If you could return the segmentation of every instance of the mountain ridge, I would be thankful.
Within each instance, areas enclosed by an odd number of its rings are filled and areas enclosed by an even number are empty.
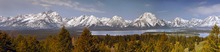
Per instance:
[[[186,20],[182,18],[178,17],[172,20],[173,21],[168,21],[157,18],[156,15],[153,14],[149,12],[146,12],[135,19],[133,20],[126,20],[121,17],[116,15],[111,18],[103,17],[100,18],[93,15],[81,15],[81,16],[68,19],[69,18],[65,18],[59,15],[60,14],[54,11],[45,11],[45,12],[34,14],[30,14],[20,15],[13,17],[6,17],[0,16],[0,27],[10,27],[24,29],[30,29],[28,28],[35,29],[50,29],[59,28],[63,26],[70,27],[68,28],[75,27],[97,27],[116,28],[146,28],[163,27],[210,27],[214,25],[215,24],[220,25],[220,17],[218,16],[210,16],[202,20],[203,19],[199,19],[193,18],[190,20]]]

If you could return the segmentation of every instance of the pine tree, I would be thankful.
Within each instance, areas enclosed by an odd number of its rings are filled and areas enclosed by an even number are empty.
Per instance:
[[[39,44],[42,46],[42,50],[40,51],[53,52],[71,52],[73,47],[72,42],[72,38],[71,40],[70,34],[67,29],[64,28],[66,27],[62,27],[58,35],[52,36],[51,35],[41,42],[43,43]]]
[[[61,48],[58,46],[58,44],[59,46],[58,41],[56,36],[49,35],[51,36],[49,36],[44,40],[41,42],[41,46],[42,46],[41,52],[60,52],[59,49]]]
[[[111,37],[108,33],[104,38],[104,43],[110,46],[114,45],[113,44],[111,38]]]
[[[0,32],[0,52],[5,52],[9,51],[10,52],[15,51],[13,43],[11,37],[6,34],[5,32],[1,31]]]
[[[88,28],[84,28],[82,33],[79,37],[75,43],[74,48],[74,52],[98,52],[98,48],[96,42],[94,38],[91,34],[90,30]]]
[[[24,36],[20,35],[17,35],[19,36],[15,38],[16,50],[18,52],[28,52],[27,49],[28,49],[27,44],[27,42]]]
[[[215,33],[213,34],[218,37],[219,33],[220,33],[219,28],[216,24],[215,24],[213,28],[212,29],[211,33]]]
[[[64,26],[63,26],[60,31],[57,38],[58,42],[57,42],[59,47],[60,47],[58,50],[58,51],[63,52],[68,52],[72,51],[72,46],[73,48],[72,43],[72,41],[70,35],[70,34],[67,29],[66,30]]]
[[[218,36],[219,32],[219,27],[215,24],[212,29],[209,35],[205,41],[207,43],[204,45],[205,46],[203,47],[207,49],[204,49],[205,50],[218,51],[219,49],[218,45],[219,46],[220,46],[219,41],[219,37],[218,39],[219,35]],[[209,48],[207,48],[207,47],[208,47]]]
[[[16,51],[19,52],[39,52],[40,50],[40,45],[38,44],[40,44],[38,40],[37,41],[36,37],[32,36],[25,36],[25,37],[21,35],[19,35],[19,36],[15,38],[14,42],[16,47]]]
[[[40,50],[39,42],[36,38],[35,36],[27,36],[26,38],[25,36],[27,43],[26,47],[27,46],[28,47],[27,51],[30,52],[39,52]]]

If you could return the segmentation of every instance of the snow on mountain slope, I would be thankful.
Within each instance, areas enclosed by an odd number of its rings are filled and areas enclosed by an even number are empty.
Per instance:
[[[104,24],[108,24],[107,23],[110,19],[111,18],[103,17],[98,19]]]
[[[6,17],[0,16],[0,22],[4,22],[8,20],[8,17]]]
[[[203,21],[204,20],[193,18],[188,22],[190,28],[191,27],[196,27],[200,25],[201,25],[201,24]]]
[[[206,18],[205,18],[200,27],[211,27],[215,24],[220,25],[220,17],[218,16],[210,16]]]
[[[186,20],[178,17],[173,20],[170,25],[172,27],[211,27],[215,24],[220,25],[220,17],[216,16],[210,16],[204,19],[204,20],[193,18],[190,20]]]
[[[165,26],[165,22],[161,21],[161,20],[156,18],[154,14],[150,13],[146,13],[148,12],[145,13],[138,18],[133,21],[133,26],[138,27],[153,27],[157,25],[161,26]]]
[[[78,17],[73,18],[67,22],[66,26],[71,27],[80,27],[84,26],[88,27],[95,26],[102,26],[117,27],[127,27],[129,24],[130,23],[132,22],[129,20],[125,20],[121,17],[117,16],[114,16],[111,18],[104,17],[100,18],[96,17],[92,15],[91,16],[83,15]]]
[[[14,17],[12,17],[6,21],[4,23],[5,26],[20,27],[37,28],[44,29],[51,28],[55,28],[63,26],[67,20],[67,19],[64,18],[64,20],[57,12],[51,11],[48,11],[44,12],[36,14],[31,14],[21,15]]]
[[[20,15],[13,17],[6,17],[0,16],[0,27],[13,27],[18,28],[16,27],[23,29],[21,28],[26,28],[43,29],[50,29],[59,28],[63,26],[72,27],[98,27],[102,26],[109,27],[122,28],[126,28],[131,26],[136,28],[145,27],[161,27],[165,26],[174,27],[211,27],[215,24],[219,25],[220,27],[220,17],[218,16],[210,16],[202,20],[200,19],[193,18],[190,20],[186,20],[182,18],[178,17],[174,19],[171,21],[161,20],[157,18],[154,14],[147,12],[138,17],[137,19],[133,20],[126,20],[119,16],[114,16],[111,18],[104,17],[100,18],[96,17],[92,15],[88,16],[86,15],[82,15],[78,17],[76,17],[69,19],[62,17],[56,12],[52,11],[47,11],[45,12],[44,12],[36,14],[30,14]]]
[[[131,24],[133,22],[130,20],[125,20],[126,23]]]
[[[129,26],[128,25],[128,24],[122,17],[118,16],[113,16],[106,24],[107,26],[114,27],[121,27],[121,28]]]
[[[171,26],[174,27],[187,27],[189,20],[186,20],[179,17],[177,17],[171,22]]]
[[[76,27],[76,25],[79,25],[79,21],[78,23],[76,19],[78,17],[74,17],[70,19],[65,25],[65,26],[70,27]]]
[[[0,16],[0,26],[5,26],[4,23],[6,21],[10,18],[8,17],[6,17]]]
[[[72,27],[80,26],[84,26],[88,27],[93,26],[103,26],[103,23],[96,17],[92,15],[90,16],[83,15],[77,18],[74,18],[67,22],[67,26],[69,27],[74,26]]]

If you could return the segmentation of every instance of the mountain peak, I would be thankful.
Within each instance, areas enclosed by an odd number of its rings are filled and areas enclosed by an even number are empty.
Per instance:
[[[173,20],[176,21],[188,21],[188,20],[178,17],[177,17]]]
[[[90,15],[92,17],[96,17],[94,15]]]
[[[49,10],[44,12],[48,13],[52,13],[56,11],[50,10]]]
[[[220,20],[220,17],[218,16],[210,16],[207,18],[205,19],[214,20]]]
[[[123,18],[121,17],[116,15],[112,17],[112,19],[117,20],[119,20]]]
[[[168,26],[173,27],[209,27],[214,25],[215,24],[220,25],[220,16],[210,16],[203,20],[199,19],[193,18],[190,20],[186,20],[182,18],[178,17],[175,18],[171,21],[166,22],[166,20],[157,19],[157,17],[153,14],[149,12],[146,12],[141,15],[136,19],[131,21],[127,20],[125,20],[121,17],[116,15],[111,18],[104,17],[100,18],[97,17],[93,15],[83,15],[70,19],[62,18],[57,12],[50,10],[49,11],[41,12],[43,13],[33,14],[20,15],[13,17],[8,17],[0,16],[0,28],[1,26],[8,27],[23,27],[44,29],[51,28],[57,28],[62,26],[65,25],[69,27],[81,27],[85,26],[90,27],[100,27],[98,26],[111,27],[121,28],[132,27],[138,27],[136,28],[143,27],[164,27]]]
[[[173,19],[175,20],[179,20],[184,18],[177,17],[175,18]]]
[[[47,11],[40,13],[41,14],[47,14],[54,15],[58,15],[60,14],[54,11],[51,10]]]
[[[150,12],[144,12],[144,15],[154,15]]]
[[[154,14],[153,14],[149,12],[146,12],[139,17],[141,19],[145,18],[152,19],[157,19]]]
[[[147,12],[146,12],[143,14],[138,18],[134,20],[133,25],[133,26],[140,27],[153,27],[159,25],[160,26],[164,26],[165,24],[165,22],[159,19],[157,19],[157,18],[154,14]]]
[[[201,26],[204,27],[210,27],[214,25],[215,24],[220,25],[220,17],[218,16],[210,16],[206,18],[203,20],[203,21]]]

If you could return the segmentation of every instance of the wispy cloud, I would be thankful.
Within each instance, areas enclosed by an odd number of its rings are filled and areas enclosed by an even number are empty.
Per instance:
[[[149,4],[145,4],[144,6],[148,7],[152,5]]]
[[[202,5],[207,3],[207,1],[203,1],[198,3],[200,5]]]
[[[102,1],[97,1],[96,5],[100,6],[104,6],[104,3],[100,2]]]
[[[216,5],[205,6],[201,6],[190,9],[189,11],[194,13],[197,14],[207,15],[210,14],[220,13],[220,4],[214,4]]]
[[[91,12],[104,13],[104,11],[98,10],[96,8],[86,7],[82,7],[84,6],[80,3],[76,1],[68,0],[32,0],[32,2],[31,0],[32,4],[37,5],[44,6],[42,7],[49,8],[51,6],[57,5],[58,6],[63,6],[73,8],[73,9],[85,12]]]

